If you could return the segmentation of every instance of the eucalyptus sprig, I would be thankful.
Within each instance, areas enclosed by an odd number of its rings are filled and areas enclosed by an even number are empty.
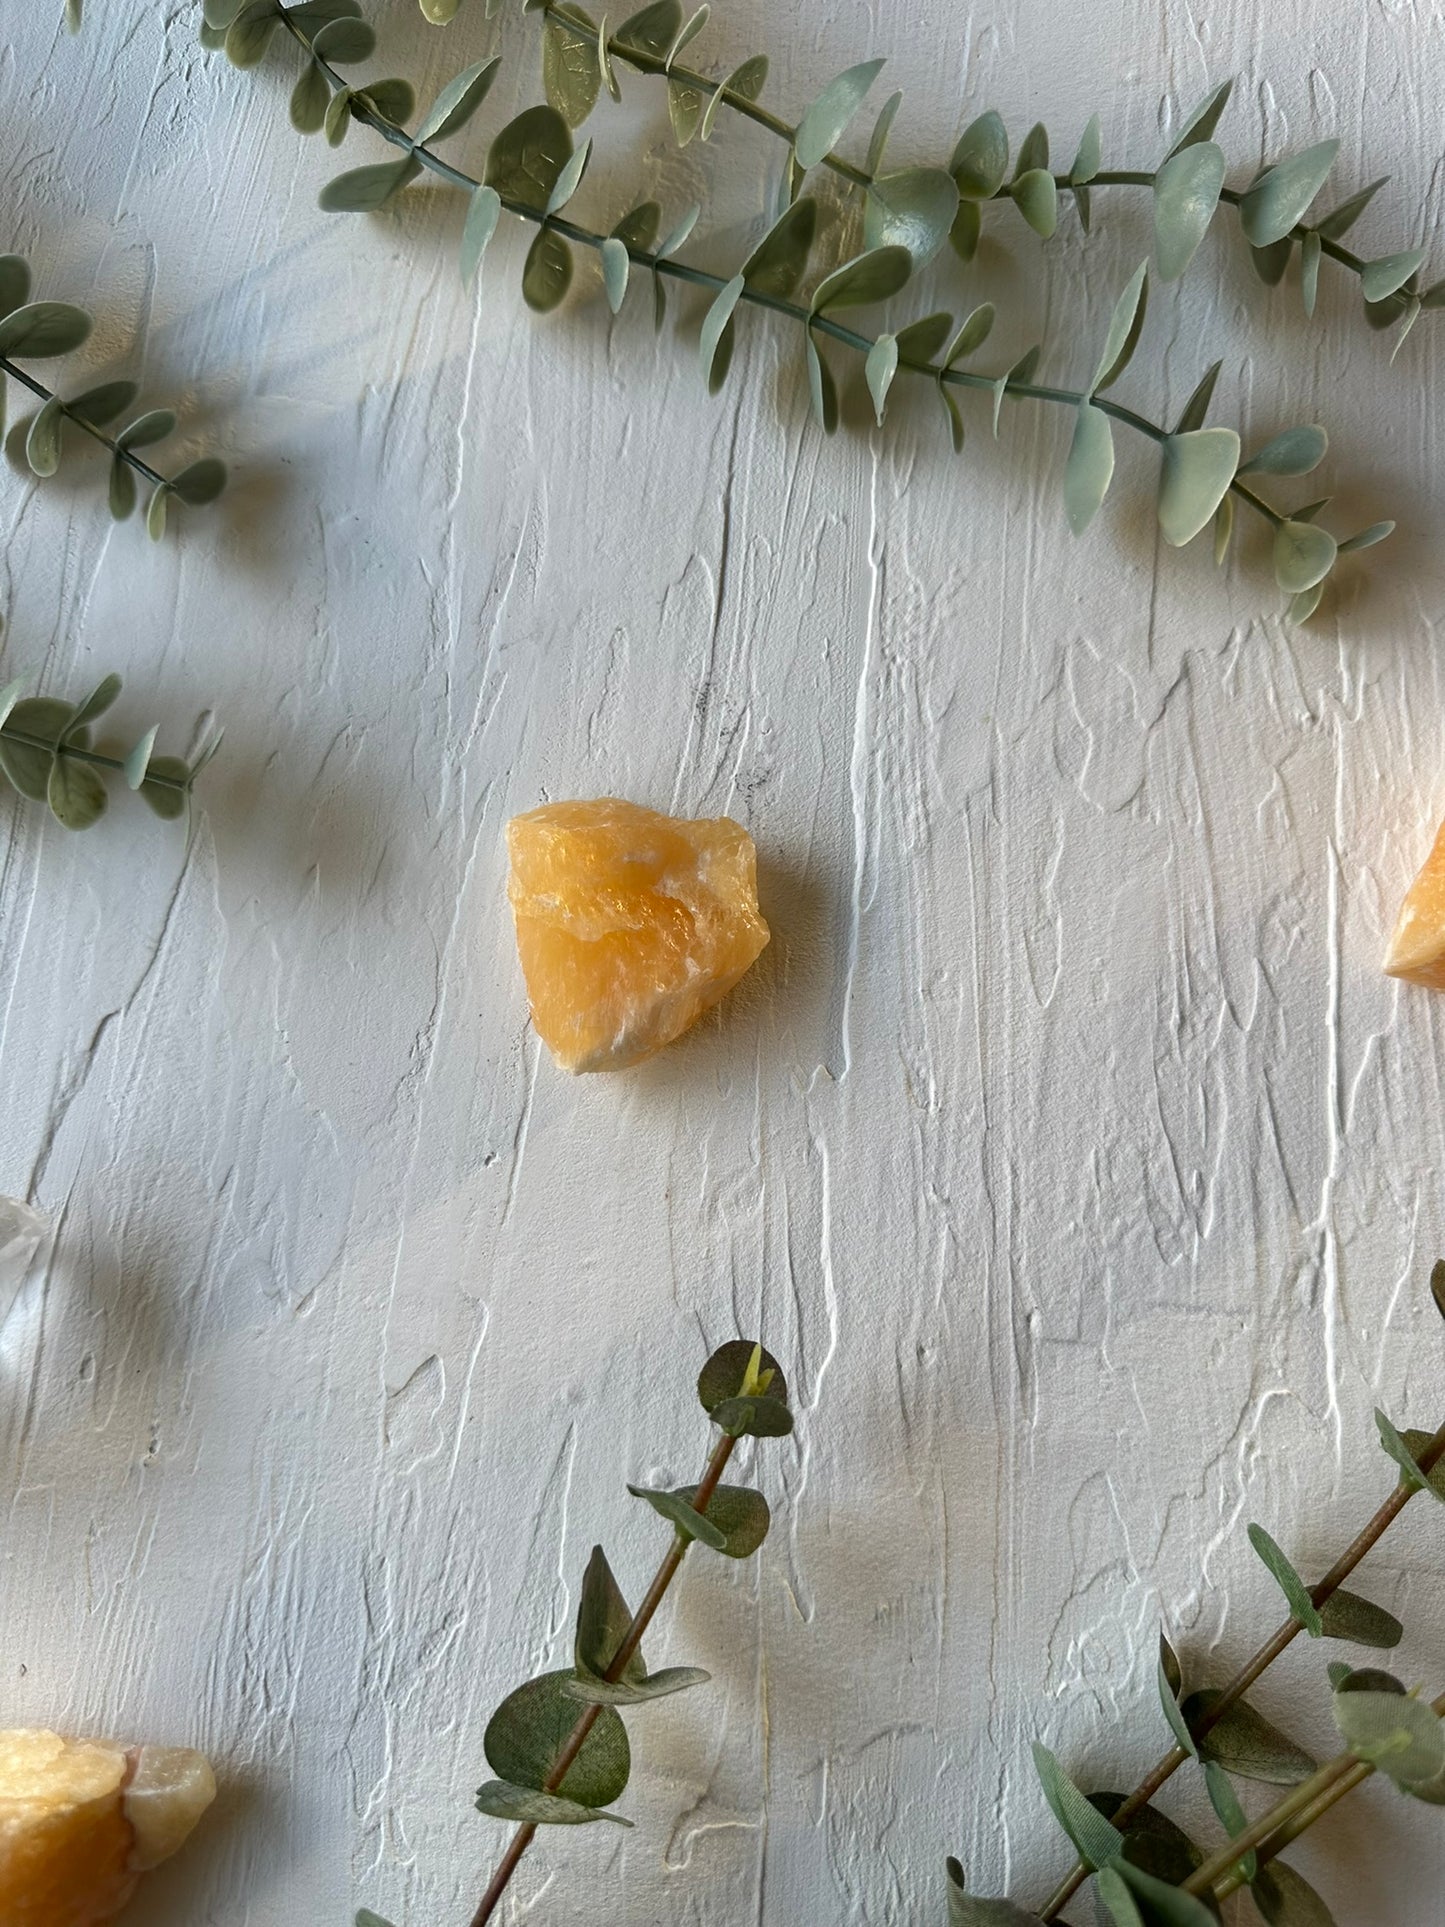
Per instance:
[[[679,146],[711,138],[720,106],[748,118],[788,144],[784,194],[791,200],[807,172],[821,166],[863,198],[864,232],[871,245],[899,241],[927,260],[947,239],[964,262],[974,259],[984,205],[1007,201],[1041,239],[1053,236],[1062,200],[1072,197],[1086,233],[1091,223],[1091,195],[1102,187],[1146,187],[1152,191],[1158,277],[1169,282],[1183,273],[1222,204],[1235,209],[1258,275],[1271,286],[1279,281],[1298,248],[1305,312],[1314,313],[1321,260],[1329,258],[1358,277],[1369,323],[1381,329],[1403,320],[1396,352],[1421,312],[1445,307],[1445,279],[1421,289],[1419,276],[1427,250],[1417,246],[1367,260],[1342,242],[1386,180],[1381,178],[1313,222],[1307,218],[1338,154],[1339,141],[1325,140],[1259,171],[1245,188],[1226,187],[1227,158],[1212,137],[1233,90],[1232,78],[1213,88],[1184,118],[1181,130],[1155,169],[1105,168],[1100,116],[1090,117],[1066,172],[1050,172],[1050,135],[1042,121],[1028,131],[1010,171],[1010,137],[999,113],[989,109],[966,126],[947,164],[883,171],[884,154],[903,94],[890,94],[874,124],[864,163],[849,162],[835,151],[885,63],[881,58],[857,63],[834,78],[795,124],[758,104],[770,68],[766,55],[754,55],[722,76],[708,76],[677,61],[710,19],[708,4],[686,15],[680,0],[654,0],[611,32],[572,0],[525,0],[526,9],[543,15],[543,79],[548,101],[577,129],[590,116],[603,88],[620,100],[614,62],[666,80],[670,120]]]
[[[1007,1902],[969,1896],[958,1861],[948,1861],[949,1927],[1047,1927],[1088,1879],[1094,1879],[1101,1914],[1120,1927],[1215,1927],[1219,1902],[1245,1885],[1269,1927],[1332,1927],[1328,1906],[1279,1854],[1376,1769],[1385,1772],[1408,1796],[1445,1806],[1445,1693],[1428,1703],[1383,1669],[1334,1663],[1328,1669],[1335,1721],[1347,1745],[1324,1766],[1252,1706],[1244,1696],[1298,1636],[1339,1640],[1380,1651],[1399,1645],[1404,1629],[1397,1617],[1342,1585],[1418,1492],[1445,1502],[1445,1433],[1400,1432],[1384,1413],[1375,1413],[1379,1441],[1400,1474],[1393,1489],[1323,1578],[1310,1587],[1272,1536],[1256,1523],[1247,1528],[1251,1545],[1279,1587],[1290,1615],[1225,1688],[1185,1691],[1184,1668],[1166,1637],[1161,1638],[1156,1680],[1161,1713],[1175,1744],[1131,1794],[1083,1794],[1048,1748],[1036,1744],[1033,1755],[1044,1798],[1078,1856],[1077,1865],[1036,1915]],[[1180,1766],[1197,1764],[1225,1839],[1207,1854],[1151,1802]],[[1248,1821],[1233,1782],[1238,1777],[1287,1789],[1263,1815]],[[1445,1315],[1445,1261],[1431,1272],[1431,1297]]]
[[[76,831],[92,828],[108,807],[105,773],[119,773],[157,815],[170,821],[187,815],[194,782],[222,744],[222,732],[215,732],[192,760],[154,752],[158,726],[148,728],[128,750],[114,752],[93,746],[93,726],[121,694],[121,678],[113,674],[106,676],[81,703],[47,696],[22,696],[28,677],[19,677],[0,690],[0,773],[21,796],[46,804],[61,826]]]
[[[1216,559],[1222,562],[1231,541],[1237,501],[1261,516],[1272,528],[1275,575],[1296,621],[1313,615],[1338,556],[1383,540],[1395,525],[1383,520],[1339,539],[1317,523],[1329,497],[1286,510],[1272,505],[1253,487],[1254,476],[1299,477],[1316,467],[1328,447],[1324,430],[1311,424],[1285,431],[1244,461],[1237,431],[1204,425],[1221,364],[1209,368],[1172,429],[1102,395],[1124,372],[1138,344],[1146,310],[1147,270],[1142,263],[1119,297],[1091,381],[1082,389],[1038,383],[1039,346],[1014,354],[1002,374],[986,374],[960,365],[980,349],[994,324],[992,305],[977,306],[958,327],[948,313],[933,313],[872,338],[836,320],[839,310],[890,300],[910,281],[918,256],[899,241],[882,242],[821,274],[805,303],[793,298],[806,280],[818,227],[818,203],[804,194],[791,202],[730,278],[678,260],[701,211],[690,207],[659,242],[662,209],[652,200],[633,206],[606,235],[573,222],[564,211],[581,184],[591,153],[590,142],[575,150],[565,116],[548,104],[525,109],[493,137],[481,181],[439,156],[434,145],[459,132],[482,105],[499,67],[496,58],[471,65],[446,86],[413,132],[379,109],[370,88],[352,89],[335,69],[326,40],[359,27],[354,0],[314,0],[291,8],[276,0],[206,0],[209,20],[235,61],[254,65],[279,26],[302,49],[308,69],[333,90],[331,102],[306,116],[338,141],[353,118],[372,128],[401,153],[401,159],[352,169],[323,187],[319,204],[331,212],[376,212],[427,171],[469,197],[459,251],[463,279],[473,280],[504,211],[537,228],[522,274],[523,299],[539,313],[556,308],[572,284],[575,245],[597,253],[609,306],[620,312],[635,267],[651,276],[654,326],[661,326],[669,279],[706,289],[714,296],[699,333],[703,373],[713,393],[723,384],[732,359],[738,311],[745,304],[782,316],[800,330],[812,413],[826,433],[839,424],[838,386],[818,340],[837,342],[859,356],[879,422],[899,372],[931,382],[956,451],[966,442],[954,391],[971,389],[989,396],[995,435],[1004,399],[1039,401],[1071,409],[1076,423],[1062,482],[1066,516],[1076,534],[1086,528],[1107,495],[1114,473],[1113,423],[1123,424],[1159,446],[1158,520],[1166,543],[1181,547],[1213,523]],[[368,28],[347,49],[369,44]]]
[[[539,1826],[609,1822],[629,1828],[633,1822],[608,1809],[624,1790],[631,1772],[630,1743],[620,1712],[705,1684],[711,1676],[697,1667],[672,1667],[650,1673],[642,1657],[642,1639],[692,1545],[698,1544],[731,1559],[747,1559],[761,1547],[772,1518],[762,1492],[721,1482],[739,1438],[783,1438],[793,1429],[785,1379],[775,1360],[758,1345],[740,1339],[723,1345],[708,1358],[696,1383],[699,1400],[718,1433],[699,1484],[675,1489],[628,1486],[629,1493],[643,1501],[673,1529],[670,1544],[636,1611],[630,1611],[602,1548],[594,1545],[581,1585],[572,1666],[535,1677],[503,1699],[488,1723],[482,1747],[496,1778],[479,1788],[475,1804],[484,1815],[519,1823],[472,1918],[471,1927],[489,1922]],[[391,1927],[365,1908],[356,1915],[356,1927]]]
[[[17,364],[21,360],[55,359],[75,351],[90,335],[94,320],[86,310],[69,303],[30,300],[30,266],[19,254],[0,255],[0,434],[4,428],[5,377],[9,376],[42,402],[29,424],[24,447],[31,473],[44,479],[56,474],[62,458],[66,425],[72,424],[110,453],[109,507],[116,520],[127,518],[136,506],[138,476],[150,490],[145,517],[147,531],[157,541],[165,534],[170,500],[201,507],[215,500],[226,486],[226,466],[216,458],[202,458],[169,478],[154,468],[136,452],[169,437],[178,423],[173,411],[155,408],[134,417],[113,436],[104,430],[130,409],[139,390],[127,380],[108,381],[66,399]]]

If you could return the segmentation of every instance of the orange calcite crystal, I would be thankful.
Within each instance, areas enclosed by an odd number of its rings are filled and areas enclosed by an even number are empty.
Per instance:
[[[102,1742],[67,1742],[49,1731],[0,1730],[0,1921],[7,1927],[103,1927],[127,1904],[142,1873],[166,1859],[180,1847],[215,1796],[215,1781],[205,1758],[189,1749],[123,1746]]]
[[[1406,895],[1391,941],[1384,968],[1388,974],[1435,989],[1445,989],[1445,824],[1441,825],[1430,853]]]
[[[730,819],[684,821],[615,798],[550,804],[513,819],[506,827],[511,864],[509,891],[534,1025],[561,1067],[576,1072],[620,1069],[638,1063],[674,1040],[736,984],[770,939],[756,901],[756,851],[750,835]]]

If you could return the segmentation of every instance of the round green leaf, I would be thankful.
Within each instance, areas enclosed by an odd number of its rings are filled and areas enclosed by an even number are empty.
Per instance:
[[[628,250],[643,253],[651,252],[659,230],[661,210],[657,202],[645,201],[632,209],[619,220],[612,231],[612,235],[623,243]]]
[[[1043,122],[1037,122],[1031,128],[1021,144],[1015,163],[1015,180],[1032,171],[1048,169],[1050,156],[1048,132]]]
[[[1286,234],[1283,238],[1265,248],[1251,248],[1251,263],[1259,279],[1269,286],[1275,286],[1281,281],[1288,266],[1294,243],[1291,235]]]
[[[500,1781],[487,1782],[478,1790],[475,1803],[478,1811],[488,1816],[519,1823],[538,1825],[577,1825],[605,1821],[630,1828],[634,1823],[617,1814],[601,1811],[573,1800],[521,1785]]]
[[[1225,158],[1220,148],[1209,140],[1188,145],[1165,162],[1154,180],[1154,219],[1159,275],[1168,283],[1183,274],[1210,225],[1219,200],[1226,169]]]
[[[26,301],[31,283],[30,269],[24,257],[14,254],[2,254],[0,258],[0,320],[9,315]]]
[[[324,212],[367,213],[379,211],[397,192],[420,174],[422,164],[409,154],[399,161],[368,165],[344,172],[326,184],[318,197],[318,204]]]
[[[55,698],[33,697],[14,702],[6,723],[12,732],[36,739],[42,747],[14,740],[14,736],[0,737],[0,766],[13,786],[30,800],[42,802],[47,800],[54,749],[75,715],[74,706]]]
[[[1070,185],[1081,186],[1093,180],[1099,171],[1101,159],[1101,128],[1100,117],[1096,112],[1090,118],[1085,128],[1069,172]]]
[[[908,249],[900,246],[887,246],[865,252],[845,263],[823,279],[815,290],[812,301],[812,313],[819,314],[837,308],[866,305],[890,298],[905,285],[912,272],[913,259]]]
[[[358,64],[370,58],[376,50],[375,30],[364,20],[351,15],[339,15],[323,25],[312,38],[314,52],[334,66]]]
[[[711,1414],[720,1403],[740,1395],[756,1347],[752,1341],[737,1338],[718,1347],[705,1362],[697,1382],[697,1395],[704,1410]],[[767,1380],[765,1389],[768,1396],[786,1403],[788,1395],[787,1382],[778,1361],[767,1350],[761,1350],[760,1372],[772,1375]]]
[[[1356,1757],[1371,1763],[1398,1783],[1405,1784],[1432,1781],[1445,1771],[1445,1727],[1431,1706],[1420,1700],[1387,1692],[1348,1690],[1335,1693],[1332,1706],[1336,1723]]]
[[[949,1856],[946,1862],[946,1873],[948,1884],[948,1927],[1043,1927],[1038,1917],[1005,1899],[985,1898],[970,1895],[966,1890],[962,1867],[955,1857]]]
[[[769,64],[766,56],[754,56],[743,63],[717,87],[707,104],[699,130],[699,138],[705,142],[710,139],[720,106],[731,96],[755,102],[766,80]]]
[[[880,169],[892,125],[903,99],[901,90],[895,92],[887,99],[879,113],[870,139],[863,171],[870,176],[876,176]]]
[[[32,420],[27,434],[25,451],[28,464],[33,473],[40,477],[51,477],[59,467],[64,416],[62,403],[58,397],[52,395],[42,406]]]
[[[547,101],[573,129],[583,125],[595,106],[602,86],[602,70],[597,39],[594,35],[581,35],[550,13],[543,26],[543,71],[544,89]]]
[[[1269,169],[1245,194],[1240,204],[1240,221],[1248,240],[1257,248],[1264,248],[1288,236],[1307,210],[1328,175],[1340,147],[1337,139],[1322,141]]]
[[[1336,1927],[1334,1917],[1319,1894],[1284,1861],[1277,1859],[1259,1871],[1251,1889],[1251,1897],[1268,1927]]]
[[[552,106],[540,105],[526,109],[500,130],[489,150],[485,173],[486,184],[495,188],[503,200],[512,200],[542,213],[573,148],[570,130],[561,115]]]
[[[215,458],[204,458],[188,466],[173,478],[170,488],[180,500],[191,506],[204,506],[215,500],[224,490],[227,480],[226,464]]]
[[[820,163],[847,128],[884,63],[881,58],[856,64],[835,78],[809,108],[798,128],[793,144],[799,166],[806,170]]]
[[[991,198],[1003,183],[1008,168],[1009,146],[1007,131],[1000,115],[991,108],[972,121],[964,131],[951,156],[948,168],[963,198],[979,202]]]
[[[88,732],[86,726],[111,708],[121,693],[122,681],[119,675],[112,673],[105,677],[73,711],[63,733],[62,741],[88,744]]]
[[[1099,1870],[1096,1883],[1098,1896],[1115,1927],[1145,1927],[1145,1923],[1131,1892],[1120,1874],[1112,1866]]]
[[[1424,262],[1426,251],[1423,247],[1389,256],[1369,263],[1361,272],[1361,285],[1365,300],[1373,302],[1382,301],[1402,287]]]
[[[458,132],[471,120],[487,96],[500,69],[500,57],[493,57],[475,63],[461,72],[440,92],[417,132],[416,139],[420,146],[445,139]]]
[[[1215,1813],[1231,1838],[1235,1838],[1246,1829],[1248,1822],[1231,1780],[1225,1770],[1213,1760],[1203,1762],[1208,1797]],[[1252,1849],[1237,1864],[1243,1871],[1246,1881],[1252,1881],[1258,1869],[1258,1855]]]
[[[412,116],[416,103],[415,90],[410,82],[402,78],[386,78],[369,84],[357,96],[370,106],[384,120],[399,127]],[[343,129],[349,117],[343,109],[342,118]]]
[[[1243,1699],[1232,1702],[1221,1717],[1197,1742],[1201,1757],[1215,1760],[1231,1774],[1272,1785],[1296,1785],[1310,1776],[1317,1762]],[[1184,1702],[1181,1711],[1192,1731],[1197,1731],[1201,1717],[1217,1703],[1220,1694],[1210,1688],[1191,1694]]]
[[[639,49],[660,59],[665,57],[680,28],[683,19],[681,0],[653,0],[653,4],[646,6],[623,22],[614,35],[614,43]]]
[[[714,1407],[711,1416],[714,1423],[733,1436],[780,1437],[790,1434],[795,1423],[787,1404],[772,1396],[730,1398]],[[825,389],[822,404],[821,422],[827,433],[833,433],[837,423],[836,393],[830,398]],[[826,365],[814,347],[819,368],[824,371],[827,383],[831,383],[831,374],[826,372]]]
[[[711,1677],[704,1669],[681,1667],[662,1669],[637,1681],[624,1680],[613,1684],[591,1674],[578,1674],[570,1678],[563,1689],[569,1698],[583,1705],[630,1706],[640,1705],[708,1683]]]
[[[733,1559],[745,1559],[755,1553],[765,1540],[771,1521],[770,1509],[763,1494],[753,1489],[723,1484],[715,1489],[705,1516],[723,1535],[723,1543],[715,1549]],[[694,1506],[698,1487],[677,1488],[674,1495],[689,1506]]]
[[[956,255],[966,264],[975,258],[981,235],[981,212],[977,202],[961,197],[957,213],[949,233],[949,243]]]
[[[966,436],[965,425],[957,402],[951,388],[940,379],[935,383],[950,434],[954,454],[962,453],[965,444]]]
[[[166,755],[154,756],[150,760],[139,793],[155,815],[165,820],[177,820],[185,815],[192,772],[181,758]]]
[[[689,1541],[696,1540],[716,1551],[723,1551],[727,1539],[721,1528],[671,1491],[629,1485],[627,1489],[631,1495],[643,1500],[671,1524],[682,1537]]]
[[[1328,449],[1328,439],[1325,429],[1316,425],[1304,425],[1284,431],[1274,437],[1239,467],[1238,474],[1265,473],[1288,476],[1299,476],[1311,472],[1323,458]]]
[[[1174,433],[1181,434],[1201,428],[1204,424],[1222,364],[1217,360],[1206,372],[1191,395],[1176,424]]]
[[[805,274],[817,227],[817,203],[811,196],[802,196],[786,209],[743,264],[741,275],[748,286],[760,292],[786,299],[792,296]]]
[[[614,315],[620,312],[627,290],[631,264],[628,250],[623,241],[610,235],[601,243],[600,256],[605,291],[609,307]]]
[[[1227,428],[1204,428],[1170,436],[1164,445],[1158,506],[1159,523],[1166,541],[1177,548],[1191,540],[1211,521],[1237,470],[1240,448],[1238,433]]]
[[[1076,413],[1074,432],[1063,478],[1064,505],[1069,527],[1076,536],[1082,534],[1094,517],[1106,496],[1114,469],[1114,448],[1110,421],[1103,412],[1086,401],[1081,403]]]
[[[251,4],[243,5],[228,27],[224,43],[226,54],[233,64],[243,69],[255,66],[263,57],[279,22],[280,8],[276,0],[251,0]]]
[[[1043,239],[1051,237],[1057,227],[1057,189],[1052,175],[1042,168],[1033,168],[1018,176],[1010,186],[1010,195],[1028,225]]]
[[[994,324],[996,312],[993,303],[983,303],[970,313],[947,348],[944,357],[945,366],[951,367],[975,352],[987,339]]]
[[[522,290],[525,303],[537,313],[549,313],[560,304],[570,287],[573,270],[572,251],[564,238],[549,227],[542,227],[537,232],[528,251],[523,271]]]
[[[560,173],[548,198],[545,211],[550,215],[560,212],[577,191],[590,158],[592,143],[588,140],[570,156]]]
[[[670,122],[679,148],[688,146],[698,132],[708,98],[698,87],[669,75],[667,82],[667,103]]]
[[[1217,1915],[1200,1899],[1132,1864],[1128,1859],[1121,1856],[1112,1863],[1114,1869],[1127,1884],[1136,1898],[1143,1900],[1152,1927],[1217,1927]]]
[[[1337,546],[1333,537],[1315,524],[1289,519],[1276,532],[1274,547],[1274,566],[1277,583],[1286,593],[1295,594],[1311,589],[1328,575],[1337,554]]]
[[[150,410],[128,424],[115,438],[118,448],[135,449],[154,444],[168,437],[177,426],[177,418],[172,411],[164,409]]]
[[[1349,198],[1316,224],[1316,231],[1322,237],[1341,240],[1359,218],[1379,190],[1386,185],[1390,177],[1380,177]]]
[[[86,391],[66,403],[66,412],[71,418],[96,426],[105,426],[133,403],[137,391],[136,384],[125,379],[101,384]]]
[[[952,330],[953,317],[945,312],[938,312],[922,318],[898,331],[897,338],[900,364],[907,366],[925,367],[940,353]]]
[[[97,769],[62,753],[53,757],[48,777],[47,800],[53,816],[68,830],[78,831],[91,827],[104,812],[107,804],[107,794]]]
[[[919,268],[933,257],[948,238],[960,205],[959,191],[950,175],[940,168],[916,167],[877,177],[865,197],[865,243],[871,248],[895,244],[907,248]]]
[[[307,61],[294,87],[290,102],[290,119],[297,131],[308,136],[323,129],[331,99],[331,89],[325,73],[315,61]]]
[[[578,1704],[562,1690],[572,1673],[559,1670],[533,1679],[507,1697],[492,1716],[484,1735],[485,1759],[501,1780],[540,1791],[578,1721]],[[630,1772],[630,1752],[625,1726],[613,1709],[603,1709],[556,1791],[569,1800],[593,1809],[607,1805],[624,1791]]]
[[[86,311],[71,304],[43,301],[17,307],[0,320],[0,355],[24,358],[49,358],[67,354],[82,345],[91,332],[92,318]]]
[[[1340,542],[1338,546],[1340,555],[1346,553],[1366,548],[1386,539],[1393,533],[1396,525],[1391,519],[1373,524]]]
[[[342,87],[333,93],[328,103],[323,124],[328,144],[334,148],[341,144],[349,130],[353,95],[350,89]]]
[[[108,492],[108,507],[114,519],[125,521],[134,510],[137,494],[134,473],[125,461],[118,456],[111,461]]]
[[[1093,1870],[1115,1862],[1124,1844],[1123,1836],[1085,1797],[1065,1772],[1052,1752],[1040,1742],[1034,1742],[1032,1749],[1034,1764],[1046,1799],[1056,1819],[1081,1859]]]

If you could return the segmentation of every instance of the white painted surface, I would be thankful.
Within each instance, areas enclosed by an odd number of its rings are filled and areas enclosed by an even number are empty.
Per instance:
[[[797,1927],[941,1919],[941,1854],[958,1851],[982,1887],[1038,1900],[1063,1864],[1025,1760],[1039,1733],[1092,1785],[1131,1780],[1160,1750],[1151,1654],[1163,1613],[1200,1670],[1223,1674],[1279,1617],[1242,1528],[1263,1519],[1307,1569],[1322,1567],[1388,1484],[1369,1409],[1438,1422],[1442,1337],[1420,1287],[1442,1240],[1441,1005],[1378,974],[1388,922],[1441,810],[1439,331],[1424,322],[1393,368],[1330,271],[1318,323],[1253,281],[1232,225],[1208,240],[1182,298],[1160,297],[1122,398],[1167,416],[1222,353],[1218,420],[1328,422],[1343,525],[1398,513],[1406,531],[1305,635],[1281,625],[1258,536],[1222,579],[1154,535],[1149,452],[1121,438],[1117,495],[1082,545],[1064,530],[1055,487],[1067,425],[1021,406],[954,461],[925,394],[826,443],[809,429],[796,342],[751,319],[724,397],[700,394],[689,331],[655,343],[637,297],[613,325],[589,269],[562,314],[539,324],[516,293],[522,237],[504,237],[479,304],[457,288],[455,201],[423,193],[378,222],[321,217],[313,202],[336,157],[288,127],[289,55],[246,77],[195,50],[191,8],[97,0],[78,44],[58,32],[59,1],[9,0],[0,157],[11,229],[51,292],[99,307],[91,367],[134,371],[237,469],[234,493],[160,549],[105,521],[100,477],[3,483],[5,675],[32,664],[55,691],[125,672],[122,718],[180,746],[210,707],[229,729],[192,852],[126,798],[84,839],[0,802],[0,1184],[55,1216],[59,1242],[4,1331],[4,1718],[204,1744],[225,1786],[206,1832],[136,1909],[154,1927],[340,1922],[363,1900],[409,1923],[462,1923],[505,1835],[470,1812],[487,1711],[529,1671],[564,1660],[579,1574],[596,1537],[635,1591],[660,1545],[624,1480],[695,1472],[707,1443],[689,1381],[709,1343],[760,1324],[794,1377],[801,1431],[758,1468],[780,1526],[756,1566],[689,1570],[651,1652],[713,1669],[715,1686],[635,1718],[634,1833],[548,1837],[517,1883],[518,1919]],[[1236,181],[1284,145],[1341,135],[1343,184],[1397,174],[1361,235],[1382,253],[1440,222],[1441,16],[1399,4],[950,7],[731,2],[696,51],[722,67],[765,46],[783,107],[872,51],[908,91],[894,156],[935,158],[985,103],[1071,143],[1096,106],[1116,165],[1155,157],[1173,115],[1228,70],[1243,78],[1224,131]],[[503,820],[543,798],[602,792],[744,820],[758,838],[775,943],[721,1018],[640,1074],[573,1083],[529,1034],[503,897]],[[939,301],[1000,300],[998,367],[1044,315],[1054,374],[1084,377],[1113,292],[1148,244],[1147,206],[1119,189],[1043,249],[1004,211],[975,273],[938,265]],[[644,182],[670,207],[717,194],[694,259],[735,264],[779,161],[756,129],[675,155],[656,90],[632,79],[625,117],[604,104],[580,212],[611,221]],[[1437,1815],[1368,1788],[1301,1858],[1351,1927],[1437,1927],[1445,1860]],[[498,43],[509,75],[457,158],[538,91],[530,19],[431,31],[391,0],[380,67],[433,83]],[[1404,1674],[1441,1681],[1443,1514],[1416,1506],[1366,1570],[1364,1587],[1410,1621]],[[1330,1744],[1320,1653],[1296,1649],[1257,1697],[1319,1747]]]

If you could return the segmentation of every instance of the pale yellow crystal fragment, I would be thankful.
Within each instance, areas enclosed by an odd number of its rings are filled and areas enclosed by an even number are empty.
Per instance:
[[[1430,853],[1406,895],[1390,943],[1384,966],[1386,973],[1434,989],[1445,989],[1445,824],[1441,825]]]
[[[142,1873],[175,1853],[215,1796],[215,1780],[204,1757],[188,1749],[138,1747],[91,1741],[69,1742],[43,1729],[0,1731],[0,1921],[7,1927],[105,1927],[126,1906]]]
[[[681,820],[614,798],[550,804],[515,818],[506,826],[511,863],[509,890],[533,1022],[559,1065],[573,1072],[621,1069],[638,1063],[673,1041],[733,988],[770,939],[757,905],[755,844],[731,819]]]

